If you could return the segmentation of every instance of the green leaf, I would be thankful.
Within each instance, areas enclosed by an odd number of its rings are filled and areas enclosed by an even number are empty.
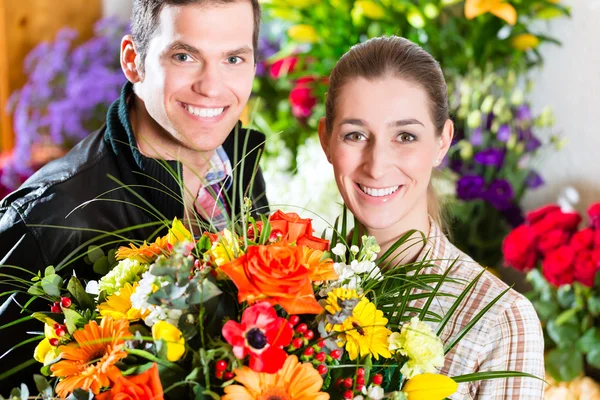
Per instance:
[[[577,340],[576,344],[576,348],[583,353],[588,353],[595,349],[600,349],[600,329],[593,327],[587,331],[584,335]]]
[[[561,348],[552,350],[546,355],[545,360],[546,371],[557,381],[570,381],[578,377],[583,371],[583,357],[581,353],[572,347],[568,348]]]
[[[20,396],[21,400],[27,400],[29,396],[29,390],[27,386],[23,382],[20,387]]]
[[[588,299],[588,308],[591,314],[598,315],[600,314],[600,297],[597,296],[593,296]]]
[[[198,254],[203,254],[212,247],[212,245],[208,236],[204,235],[202,236],[201,236],[196,245],[196,250],[200,253]]]
[[[552,340],[556,343],[558,347],[567,347],[572,346],[574,340],[580,336],[580,333],[578,324],[570,322],[562,325],[558,325],[554,319],[548,322],[546,327],[546,331]]]
[[[569,285],[565,285],[560,287],[557,291],[557,299],[561,307],[566,309],[573,308],[576,303],[575,292],[574,294],[573,286]]]
[[[94,272],[100,275],[106,275],[110,270],[110,266],[108,262],[108,258],[105,256],[103,256],[99,258],[94,262],[93,267]]]
[[[561,314],[557,316],[556,320],[556,324],[559,325],[563,325],[572,320],[575,325],[577,322],[575,318],[577,313],[580,310],[577,308],[572,308],[562,312]]]
[[[542,379],[534,375],[522,372],[510,371],[490,371],[488,372],[481,372],[468,374],[452,377],[453,380],[458,383],[471,382],[483,380],[494,379],[500,379],[514,377],[522,377],[533,378],[538,380],[542,380]]]
[[[215,283],[212,282],[205,278],[200,285],[195,284],[195,281],[188,286],[189,296],[187,300],[187,304],[194,305],[204,303],[213,298],[222,294],[222,292]]]
[[[43,289],[41,280],[40,282],[37,282],[33,285],[28,288],[27,293],[36,296],[42,296],[46,294],[46,293]]]
[[[81,389],[77,388],[72,394],[68,396],[66,400],[92,400],[94,396],[92,391],[85,391]]]
[[[89,258],[90,262],[95,264],[99,259],[105,256],[104,252],[101,247],[93,245],[88,247],[87,257]]]
[[[92,310],[95,309],[95,305],[91,295],[86,292],[82,285],[77,277],[72,276],[67,286],[67,289],[77,302],[82,309],[88,309]]]
[[[47,276],[56,274],[53,266],[50,266],[46,267],[44,275]]]
[[[45,293],[51,296],[60,297],[60,289],[62,286],[62,280],[60,276],[56,274],[45,275],[41,282],[41,285]]]
[[[586,359],[587,363],[592,366],[596,368],[600,368],[600,347],[597,346],[597,347],[593,349],[587,354]]]
[[[48,382],[43,376],[38,374],[34,374],[33,377],[38,392],[44,396],[48,396],[48,397],[52,396],[52,388]]]
[[[69,334],[73,334],[77,330],[77,326],[83,323],[84,320],[81,314],[74,310],[69,308],[62,308],[65,316],[65,324],[69,333]]]
[[[554,319],[560,310],[559,306],[555,302],[547,301],[538,300],[534,301],[531,301],[541,321],[549,321],[550,319]]]

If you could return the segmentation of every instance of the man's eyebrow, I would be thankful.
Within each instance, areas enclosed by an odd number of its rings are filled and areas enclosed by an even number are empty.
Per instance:
[[[169,51],[181,50],[194,54],[199,54],[202,52],[196,48],[195,47],[180,41],[174,41],[169,47]]]
[[[243,54],[253,54],[254,52],[252,48],[249,46],[245,45],[241,47],[227,52],[227,56]]]

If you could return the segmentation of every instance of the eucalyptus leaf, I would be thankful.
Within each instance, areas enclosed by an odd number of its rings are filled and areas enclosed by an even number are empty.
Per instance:
[[[94,264],[101,258],[105,256],[104,252],[101,247],[93,245],[88,247],[87,257],[89,258],[90,262]]]
[[[221,291],[216,284],[205,278],[199,285],[197,282],[192,282],[188,287],[188,291],[189,295],[187,300],[187,304],[194,305],[204,303],[217,296],[221,295],[223,291]]]
[[[170,276],[174,275],[174,269],[169,266],[160,266],[156,264],[151,267],[150,272],[152,275],[159,276]]]
[[[20,387],[20,399],[23,400],[27,400],[29,397],[29,390],[27,386],[23,382]]]
[[[106,256],[102,256],[95,261],[93,265],[93,269],[95,273],[103,276],[107,274],[110,270],[110,266],[108,262],[108,258]]]
[[[48,398],[52,396],[53,392],[51,385],[48,383],[47,379],[43,376],[38,374],[34,374],[33,377],[35,384],[36,387],[38,391],[44,398]]]
[[[41,285],[45,293],[51,296],[60,297],[60,289],[62,286],[62,280],[60,276],[56,274],[45,275],[41,282]]]
[[[597,346],[597,347],[593,349],[587,354],[586,359],[587,363],[596,368],[600,368],[600,346]]]
[[[35,296],[42,296],[46,294],[46,293],[43,289],[41,280],[40,282],[37,282],[33,285],[28,288],[27,293],[28,293]]]
[[[580,332],[578,324],[570,322],[566,323],[562,325],[558,325],[553,319],[547,323],[546,330],[551,339],[557,344],[557,346],[562,348],[572,346],[573,342],[580,336]]]
[[[45,271],[44,276],[54,275],[55,274],[55,270],[53,266],[49,266],[45,268]]]
[[[551,351],[546,355],[545,360],[546,371],[557,381],[571,381],[578,377],[583,371],[583,358],[582,353],[571,347],[569,348],[555,349]]]
[[[600,331],[597,327],[593,327],[587,331],[584,335],[579,338],[576,343],[576,348],[583,353],[588,353],[596,349],[600,349]]]

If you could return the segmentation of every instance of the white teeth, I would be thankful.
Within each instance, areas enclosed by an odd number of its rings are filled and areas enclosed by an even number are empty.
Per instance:
[[[185,109],[192,114],[200,117],[207,118],[214,117],[220,115],[224,110],[224,108],[213,108],[215,109],[207,108],[201,108],[195,107],[188,105],[184,105]]]
[[[398,190],[399,186],[395,186],[382,189],[376,189],[367,187],[359,184],[360,187],[363,192],[373,197],[380,197],[389,195],[393,193]]]

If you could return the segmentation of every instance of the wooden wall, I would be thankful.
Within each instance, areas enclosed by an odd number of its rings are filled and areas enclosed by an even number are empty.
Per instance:
[[[22,86],[26,80],[23,70],[23,61],[28,53],[41,41],[53,40],[57,32],[63,27],[67,26],[80,31],[79,41],[87,40],[93,33],[93,24],[101,17],[102,11],[101,0],[0,0],[0,144],[2,151],[10,150],[14,143],[14,137],[11,120],[6,111],[7,100],[11,93]]]

